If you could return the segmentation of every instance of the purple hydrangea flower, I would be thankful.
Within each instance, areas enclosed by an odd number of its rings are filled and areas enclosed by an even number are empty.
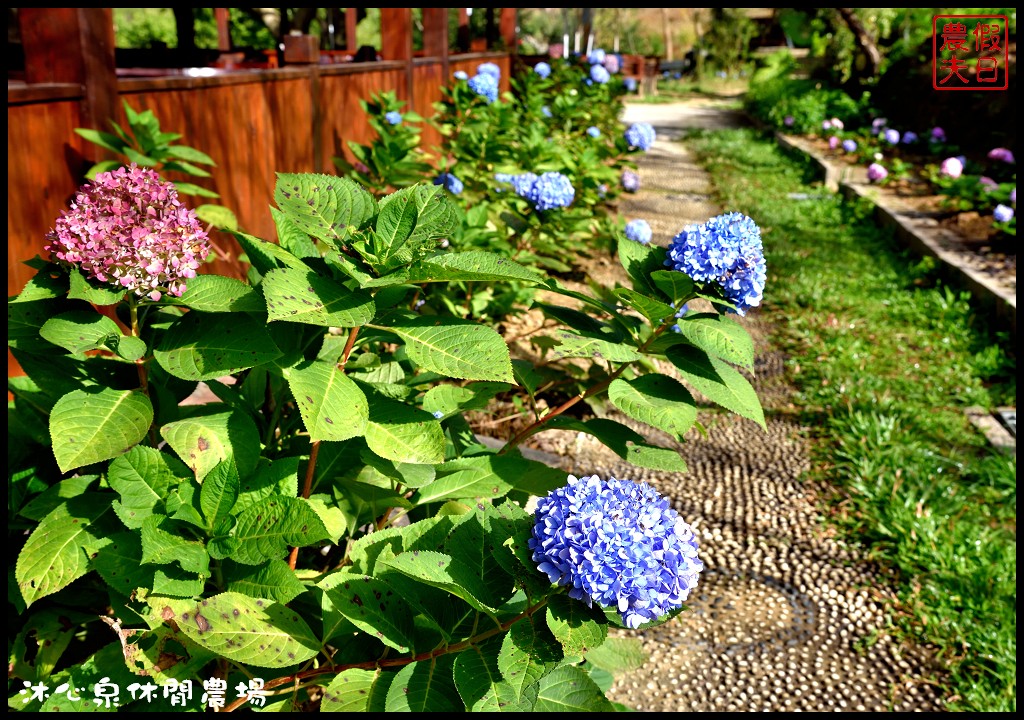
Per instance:
[[[845,152],[849,153],[854,152],[857,148],[857,143],[852,139],[847,139],[842,142],[842,147]]]
[[[497,82],[501,77],[501,70],[499,66],[492,62],[486,62],[479,65],[477,69],[477,74],[491,75]]]
[[[523,196],[527,198],[537,210],[541,211],[568,206],[573,202],[575,193],[574,189],[568,177],[558,172],[551,171],[539,175],[529,189]]]
[[[656,138],[656,132],[650,123],[642,122],[632,123],[625,131],[624,134],[625,139],[630,147],[636,147],[643,151],[647,151],[653,144]]]
[[[1016,188],[1014,187],[1011,191],[1009,197],[1009,201],[1014,204],[1016,203]]]
[[[552,71],[550,64],[545,62],[538,62],[534,67],[534,72],[538,75],[543,78],[548,78]]]
[[[910,144],[915,143],[918,139],[918,135],[912,131],[905,131],[902,137],[902,143],[906,144]]]
[[[990,177],[986,176],[981,176],[978,180],[979,184],[983,186],[987,192],[992,192],[998,188],[998,183]]]
[[[602,65],[598,64],[599,65],[591,65],[590,70],[590,78],[594,83],[603,84],[607,83],[610,79],[610,74],[606,68]]]
[[[828,131],[832,129],[832,121],[827,119],[822,122],[822,130],[824,131]]]
[[[884,130],[883,136],[886,141],[891,144],[894,145],[899,143],[901,138],[899,131],[891,128]]]
[[[489,103],[496,102],[498,95],[498,81],[493,75],[485,73],[480,73],[469,79],[468,85],[476,94],[486,98]]]
[[[436,177],[433,182],[434,185],[442,185],[450,192],[455,195],[460,195],[464,188],[463,182],[452,173],[442,173]]]
[[[586,131],[588,135],[594,138],[598,138],[602,135],[600,129],[596,126],[591,126]]]
[[[99,173],[91,184],[84,185],[47,235],[46,249],[59,261],[78,267],[89,277],[155,301],[159,300],[164,292],[179,298],[186,289],[186,280],[194,278],[199,265],[210,252],[209,239],[194,211],[183,206],[173,183],[161,179],[154,170],[133,164],[109,172]]]
[[[610,478],[606,481],[597,475],[579,478],[570,475],[566,486],[553,491],[538,501],[529,546],[534,560],[552,583],[570,588],[567,595],[584,603],[618,610],[624,625],[632,629],[658,619],[681,607],[697,584],[703,564],[698,555],[698,543],[692,529],[654,488],[645,483]]]
[[[931,140],[935,142],[945,142],[946,138],[946,135],[943,128],[936,126],[931,129],[930,136]]]
[[[646,220],[640,219],[635,219],[628,222],[625,227],[625,236],[630,240],[644,244],[649,244],[652,238],[652,228]]]
[[[1006,148],[998,147],[989,151],[988,158],[998,160],[1010,164],[1016,163],[1012,151]]]
[[[993,211],[994,220],[1001,223],[1008,223],[1014,216],[1014,210],[1008,206],[999,203]]]
[[[714,217],[702,224],[689,226],[676,235],[669,247],[665,264],[687,275],[696,282],[717,284],[736,308],[731,311],[742,316],[751,308],[760,304],[766,281],[766,268],[760,229],[752,219],[738,212],[732,212]]]
[[[888,175],[887,169],[883,166],[877,163],[871,163],[867,170],[867,176],[869,181],[876,182],[885,179]]]
[[[875,118],[872,122],[872,131],[871,131],[873,135],[878,135],[885,126],[887,125],[888,121],[886,118]]]
[[[962,161],[956,157],[948,157],[941,162],[940,169],[940,173],[953,179],[959,178],[963,172],[964,167]]]
[[[635,78],[630,77],[626,77],[623,81],[625,90],[631,94],[637,90],[637,82]]]
[[[615,54],[607,54],[603,62],[604,66],[609,73],[614,74],[619,72],[621,68],[621,60],[619,56]]]
[[[790,127],[794,125],[795,119],[792,115],[786,115],[783,122],[785,126]]]
[[[396,111],[391,111],[385,114],[385,119],[389,124],[393,125],[397,125],[402,123],[403,119],[402,114]]]
[[[453,77],[458,80],[468,80],[469,76],[465,71],[461,70],[454,71]]]
[[[623,169],[620,180],[623,189],[627,192],[634,193],[638,191],[640,187],[640,177],[638,173],[629,169]]]

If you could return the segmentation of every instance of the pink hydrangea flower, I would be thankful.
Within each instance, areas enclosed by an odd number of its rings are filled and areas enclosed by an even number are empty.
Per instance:
[[[838,136],[834,135],[829,138],[829,145],[830,149],[834,150],[838,148],[840,141]]]
[[[988,158],[1002,161],[1003,162],[1011,164],[1015,163],[1015,159],[1012,151],[1006,148],[998,147],[989,151]]]
[[[963,171],[963,163],[956,157],[948,157],[940,164],[940,173],[945,176],[955,179],[960,177]]]
[[[877,182],[883,180],[888,176],[888,172],[885,167],[877,163],[871,163],[867,170],[867,176],[870,182]]]
[[[980,185],[984,186],[986,190],[990,192],[998,188],[998,183],[990,177],[985,176],[981,176],[978,181]]]
[[[84,185],[47,235],[48,243],[45,247],[57,260],[80,268],[87,276],[156,301],[166,292],[178,298],[186,290],[186,280],[195,277],[199,265],[210,252],[209,238],[193,211],[183,206],[174,185],[160,178],[154,170],[133,165],[97,175],[93,183]]]

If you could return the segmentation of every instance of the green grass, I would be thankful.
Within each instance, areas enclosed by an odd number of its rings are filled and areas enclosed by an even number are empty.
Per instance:
[[[873,224],[866,204],[849,202],[821,188],[810,166],[783,154],[772,140],[749,129],[694,133],[686,140],[706,164],[725,210],[745,212],[762,227],[769,274],[763,308],[774,320],[773,341],[788,354],[788,373],[799,395],[796,401],[807,427],[814,427],[815,469],[808,479],[832,489],[829,519],[871,559],[891,569],[900,591],[891,615],[894,630],[936,648],[945,669],[940,675],[950,711],[1016,711],[1016,456],[1000,455],[968,421],[966,407],[1016,406],[1015,361],[1010,340],[988,328],[966,292],[941,284],[932,263],[902,250],[889,232]],[[790,192],[824,196],[816,200],[790,200]]]

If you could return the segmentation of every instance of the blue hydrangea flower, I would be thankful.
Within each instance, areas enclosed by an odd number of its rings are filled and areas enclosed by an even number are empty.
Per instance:
[[[624,81],[624,86],[627,92],[632,93],[637,90],[637,82],[635,78],[629,77],[625,77],[623,83]]]
[[[552,118],[552,112],[549,106],[545,105],[540,109],[545,118]]]
[[[760,229],[752,219],[738,212],[733,212],[714,217],[702,224],[689,226],[676,235],[669,247],[665,264],[687,275],[697,282],[719,284],[725,297],[735,304],[735,314],[744,315],[748,309],[760,304],[766,280],[766,267]]]
[[[623,170],[620,178],[623,189],[627,192],[634,193],[638,191],[640,187],[640,177],[638,173],[629,169]]]
[[[852,139],[847,139],[842,142],[842,146],[845,152],[854,152],[857,148],[857,143]]]
[[[628,239],[644,244],[649,244],[652,238],[652,228],[646,220],[640,219],[635,219],[628,222],[625,227],[625,234]]]
[[[541,174],[532,184],[526,194],[520,193],[530,201],[537,210],[541,211],[561,207],[567,207],[573,202],[575,193],[574,189],[568,177],[558,172],[551,171]]]
[[[607,83],[610,79],[610,74],[606,68],[602,65],[592,65],[590,68],[590,78],[594,83],[603,84]]]
[[[534,72],[538,75],[543,78],[549,77],[552,71],[550,64],[543,62],[538,62],[534,67]]]
[[[588,135],[594,138],[598,138],[602,135],[600,129],[596,126],[591,126],[586,131]]]
[[[453,77],[458,80],[468,80],[469,76],[465,71],[461,70],[454,71]]]
[[[898,130],[890,128],[884,131],[883,134],[884,139],[889,143],[893,145],[900,143],[901,136]]]
[[[492,62],[486,62],[479,65],[476,72],[479,74],[491,75],[496,81],[501,79],[501,70],[499,66]]]
[[[449,173],[442,173],[436,177],[433,182],[434,185],[442,185],[450,192],[455,195],[460,195],[464,188],[462,181],[453,174]]]
[[[586,603],[617,610],[625,627],[635,628],[660,618],[681,607],[697,584],[703,563],[698,556],[698,542],[693,530],[655,489],[646,483],[610,478],[606,481],[596,475],[580,478],[570,475],[566,486],[553,491],[538,501],[529,546],[534,560],[553,584],[569,587],[568,596]]]
[[[689,312],[689,308],[688,304],[684,303],[680,308],[674,315],[675,319],[679,319],[685,316]],[[681,329],[678,323],[675,323],[671,328],[672,332],[681,333]]]
[[[469,79],[468,85],[476,94],[486,98],[490,104],[496,102],[498,95],[498,80],[491,74],[482,73],[476,75]]]
[[[518,196],[526,198],[538,177],[537,175],[531,172],[517,174],[499,173],[495,173],[495,178],[498,182],[509,183],[512,185],[514,191]]]
[[[396,111],[391,111],[385,114],[385,119],[388,123],[392,125],[396,125],[401,124],[403,119],[402,114]]]
[[[994,210],[993,213],[994,220],[1001,223],[1008,223],[1014,216],[1014,210],[1008,206],[1003,204],[998,204]]]
[[[437,410],[432,413],[435,418],[438,419],[442,419],[444,416],[444,414],[441,410]]]
[[[592,65],[603,64],[606,58],[606,54],[605,50],[601,49],[594,49],[588,56],[588,62]]]
[[[656,133],[651,123],[641,122],[631,124],[624,132],[624,136],[630,147],[636,147],[643,151],[647,151],[656,139]]]
[[[918,140],[918,136],[915,132],[911,131],[905,131],[902,137],[902,142],[905,144],[912,144]]]

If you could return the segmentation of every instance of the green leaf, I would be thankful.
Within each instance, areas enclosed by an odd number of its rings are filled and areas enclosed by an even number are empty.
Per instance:
[[[374,685],[383,673],[379,670],[364,670],[356,668],[351,668],[338,673],[327,687],[323,689],[320,707],[320,712],[368,712]]]
[[[240,490],[240,482],[238,472],[233,459],[229,457],[216,465],[204,478],[200,493],[200,507],[206,521],[206,529],[211,534],[228,519],[237,500]]]
[[[86,279],[77,269],[73,268],[69,270],[69,298],[84,300],[94,305],[103,306],[116,304],[124,298],[127,291],[123,288],[118,288],[107,283],[101,283],[94,279]]]
[[[124,454],[114,459],[109,466],[107,480],[109,484],[120,496],[120,501],[113,501],[112,507],[125,526],[131,529],[141,528],[144,520],[155,512],[162,512],[169,489],[189,478],[188,468],[175,458],[150,447],[136,446]]]
[[[438,186],[419,184],[395,192],[380,201],[380,209],[374,241],[375,253],[386,270],[412,261],[416,253],[439,239],[448,237],[457,230],[461,222],[458,212],[443,190]]]
[[[142,554],[140,534],[136,532],[124,531],[107,536],[110,542],[98,551],[92,561],[92,566],[111,589],[129,598],[138,587],[150,589],[153,583],[154,575],[152,568],[142,566]]]
[[[251,597],[233,591],[227,591],[198,602],[154,597],[148,601],[158,616],[168,620],[173,620],[186,637],[199,645],[232,661],[258,667],[278,669],[298,665],[314,657],[319,650],[319,643],[307,624],[293,611],[281,604]]]
[[[714,313],[688,314],[678,322],[680,333],[693,345],[718,358],[749,369],[753,369],[754,359],[754,347],[752,339],[742,325],[727,316]]]
[[[419,505],[450,499],[471,499],[480,498],[495,499],[501,497],[510,491],[528,463],[521,456],[489,454],[480,456],[459,458],[442,464],[437,467],[437,477],[433,482],[418,490],[412,497],[413,504]]]
[[[72,391],[57,401],[50,413],[49,424],[54,453],[59,468],[63,472],[115,457],[128,451],[131,447],[145,438],[153,419],[153,408],[148,397],[140,391],[104,389],[97,391]]]
[[[195,310],[214,313],[241,312],[262,314],[265,310],[264,300],[251,286],[237,279],[218,275],[201,274],[189,280],[186,291],[174,301]]]
[[[454,658],[453,654],[446,654],[430,660],[412,663],[399,670],[388,691],[385,704],[385,712],[463,712],[465,707],[455,687],[452,672]]]
[[[69,289],[69,279],[65,271],[55,263],[44,263],[33,277],[29,279],[18,295],[13,298],[9,298],[9,303],[20,303],[31,302],[59,297],[67,294]]]
[[[271,558],[280,558],[293,546],[303,547],[326,540],[329,536],[320,518],[305,500],[297,498],[273,497],[255,503],[239,514],[233,536],[240,543],[230,559],[243,564],[258,565]]]
[[[462,386],[458,386],[450,384],[438,384],[428,390],[423,399],[423,410],[432,413],[441,412],[445,418],[459,412],[486,408],[489,402],[495,395],[509,390],[511,386],[507,383],[483,382],[475,382]]]
[[[306,586],[297,578],[295,573],[283,559],[273,558],[260,566],[251,566],[232,563],[225,573],[228,590],[256,598],[262,598],[286,604],[306,591]]]
[[[312,441],[324,440],[339,441],[362,435],[366,432],[369,418],[369,407],[366,397],[358,385],[333,363],[313,360],[304,362],[297,366],[285,370],[285,377],[297,404],[305,427]]]
[[[620,239],[618,243],[618,253],[619,259],[633,283],[636,290],[652,295],[656,295],[656,289],[650,277],[653,272],[663,270],[667,253],[664,248],[652,245],[645,245],[626,239]]]
[[[497,661],[501,649],[503,637],[498,636],[481,643],[475,643],[456,656],[453,671],[453,676],[456,686],[468,709],[472,712],[529,712],[532,708],[532,701],[535,697],[526,702],[521,702],[512,689],[503,679]]]
[[[564,331],[551,336],[558,341],[558,345],[553,348],[552,353],[555,357],[573,358],[580,357],[603,359],[615,362],[631,362],[641,359],[641,355],[632,346],[578,335],[572,332]]]
[[[404,340],[411,359],[425,369],[453,378],[476,380],[488,380],[513,383],[510,353],[502,337],[494,329],[466,320],[451,318],[415,318],[401,321],[385,329],[396,334]]]
[[[154,351],[154,357],[163,369],[172,375],[187,380],[208,380],[235,373],[273,360],[282,354],[272,340],[263,321],[247,314],[225,313],[206,313],[191,311],[179,318],[167,332],[160,344]]]
[[[573,666],[564,666],[555,670],[541,678],[537,701],[534,707],[535,712],[571,713],[576,712],[610,712],[614,709],[610,701],[605,697],[600,688],[583,669]]]
[[[640,639],[635,637],[622,637],[612,636],[599,646],[590,650],[585,657],[588,662],[615,675],[627,673],[641,668],[648,659]]]
[[[213,159],[205,153],[192,147],[181,145],[168,145],[166,149],[169,156],[190,162],[193,162],[210,165],[216,165]]]
[[[517,700],[528,699],[535,693],[541,678],[553,670],[563,658],[561,647],[539,616],[535,615],[525,620],[513,624],[504,638],[498,661],[499,668],[506,683],[510,685]]]
[[[223,206],[214,204],[202,204],[195,209],[195,213],[198,219],[204,223],[212,226],[227,232],[237,232],[239,225],[236,215],[229,209]],[[190,280],[189,285],[193,282]]]
[[[695,283],[690,277],[679,271],[660,269],[652,273],[651,278],[657,288],[663,292],[675,305],[679,306],[679,302],[684,302],[693,297]]]
[[[541,274],[502,255],[484,251],[466,251],[468,252],[449,253],[427,258],[406,269],[400,270],[369,282],[363,286],[368,287],[410,283],[426,283],[464,281],[489,282],[519,282],[540,283],[545,279]]]
[[[621,411],[635,419],[680,438],[687,432],[696,420],[696,405],[687,388],[671,377],[654,373],[629,380],[615,379],[608,388],[608,399]]]
[[[115,338],[109,339],[108,344],[117,354],[120,357],[131,362],[139,360],[145,356],[147,349],[146,343],[139,338],[132,336],[119,335]]]
[[[81,476],[75,475],[59,482],[37,495],[28,503],[18,511],[18,515],[30,520],[39,521],[59,505],[72,498],[82,495],[99,477],[98,475],[89,475]]]
[[[126,144],[122,139],[115,135],[87,128],[75,128],[74,132],[89,141],[104,148],[112,151],[118,154],[123,154]]]
[[[563,416],[558,416],[549,421],[547,425],[549,429],[568,429],[591,434],[622,458],[639,467],[676,472],[686,472],[686,465],[677,451],[650,445],[640,434],[623,424],[603,418],[597,418],[583,422]]]
[[[102,547],[107,541],[94,536],[90,528],[109,508],[109,494],[90,493],[70,500],[54,508],[34,529],[19,552],[15,569],[15,579],[27,607],[35,601],[63,589],[88,571],[89,555]]]
[[[168,565],[177,562],[183,570],[201,575],[204,579],[209,577],[209,556],[202,541],[189,540],[177,533],[182,527],[178,522],[159,515],[152,515],[143,521],[141,532],[142,564]]]
[[[197,480],[201,481],[221,461],[233,457],[237,465],[240,476],[246,476],[255,468],[259,458],[261,445],[258,429],[252,419],[242,411],[232,411],[200,415],[164,425],[161,429],[161,435],[182,460],[196,475]],[[223,406],[211,405],[211,409],[218,409]]]
[[[298,497],[298,469],[301,458],[292,456],[274,459],[259,458],[255,471],[246,474],[241,482],[239,496],[235,508],[236,514],[263,499],[273,496]],[[329,454],[328,446],[323,446],[319,456],[321,460]],[[318,461],[317,470],[322,466]]]
[[[361,630],[401,653],[408,652],[412,645],[414,611],[400,593],[396,593],[387,583],[377,578],[357,573],[342,572],[343,577],[326,592],[335,608]]]
[[[271,212],[277,231],[279,245],[286,250],[299,258],[318,258],[322,256],[314,242],[287,215],[277,208],[271,208]]]
[[[477,610],[492,615],[498,611],[496,607],[490,606],[478,598],[487,598],[491,593],[484,583],[481,577],[448,554],[432,551],[413,550],[401,553],[382,564],[388,568],[435,587],[441,588],[464,600]]]
[[[43,299],[30,302],[16,303],[8,303],[8,347],[26,352],[44,355],[51,355],[57,352],[53,344],[40,338],[40,330],[46,322],[67,305],[56,299]]]
[[[322,174],[302,174],[278,173],[274,194],[274,202],[303,232],[325,241],[340,240],[347,236],[350,230],[362,228],[376,213],[376,203],[372,195],[353,181],[346,178]]]
[[[179,193],[201,197],[212,198],[220,198],[218,193],[193,183],[178,181],[174,184]]]
[[[671,306],[661,301],[627,288],[617,288],[613,290],[615,296],[649,320],[653,325],[658,326],[666,319],[673,316],[677,310]]]
[[[666,350],[666,357],[677,368],[684,379],[709,400],[759,424],[762,428],[766,429],[763,411],[756,393],[750,383],[738,371],[718,358],[709,356],[697,349],[681,345],[677,345]]]
[[[121,330],[111,318],[92,311],[72,311],[61,314],[46,321],[40,329],[39,333],[45,340],[76,354],[103,347],[110,336],[121,336]]]
[[[560,642],[567,657],[581,657],[604,642],[608,633],[607,625],[596,621],[593,614],[582,602],[572,599],[565,595],[556,595],[550,598],[546,615],[547,625],[556,639]]]
[[[282,267],[290,267],[305,271],[309,267],[291,253],[279,246],[243,232],[234,232],[232,234],[244,252],[247,260],[261,276],[272,270]]]
[[[386,459],[401,463],[435,464],[443,461],[445,444],[443,428],[434,416],[422,410],[397,402],[382,400],[372,404],[365,432],[366,443],[372,451]]]
[[[289,268],[270,270],[265,275],[262,287],[265,297],[269,321],[281,320],[321,326],[354,327],[365,324],[372,319],[376,311],[372,296],[365,291],[349,289],[339,283],[319,275],[311,269],[301,270]]]

